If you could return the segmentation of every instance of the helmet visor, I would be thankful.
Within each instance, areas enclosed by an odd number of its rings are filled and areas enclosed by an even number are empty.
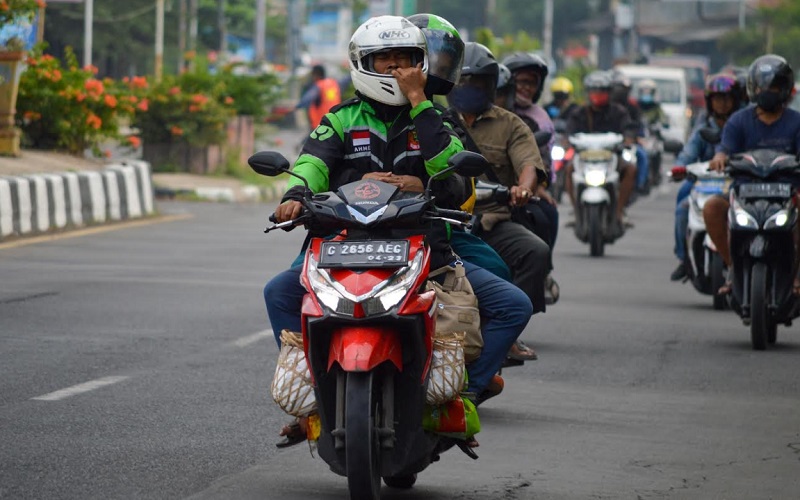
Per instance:
[[[434,76],[451,83],[456,83],[459,79],[463,65],[464,49],[464,44],[462,40],[442,30],[426,29],[422,29],[426,39],[428,54],[429,75]]]
[[[401,67],[405,67],[405,62],[408,61],[409,68],[425,62],[424,51],[418,47],[400,46],[392,47],[378,46],[376,47],[367,47],[357,51],[356,55],[361,62],[361,66],[366,72],[381,75],[385,74],[385,72],[378,71],[375,64],[376,60],[392,59],[397,64]],[[354,65],[357,66],[354,60]]]

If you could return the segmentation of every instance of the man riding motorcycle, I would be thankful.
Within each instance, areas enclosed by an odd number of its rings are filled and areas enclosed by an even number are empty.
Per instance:
[[[628,132],[628,136],[635,136],[637,139],[643,137],[644,131],[641,116],[641,110],[634,100],[632,99],[630,94],[632,87],[631,81],[625,74],[615,69],[612,73],[612,84],[610,96],[611,102],[616,103],[624,107],[628,112],[631,119]],[[648,158],[644,147],[637,140],[636,145],[636,191],[642,194],[648,194],[649,188],[647,183],[649,172]]]
[[[521,207],[527,204],[536,191],[539,179],[546,180],[546,173],[532,131],[518,116],[493,104],[500,67],[489,49],[478,43],[466,43],[461,79],[448,96],[448,102],[463,122],[465,130],[479,150],[493,166],[491,173],[484,175],[485,179],[509,187],[511,207]],[[510,206],[489,201],[474,208],[480,219],[480,237],[497,251],[512,271],[514,283],[528,295],[536,313],[545,311],[544,282],[549,269],[550,249],[546,243],[522,225],[511,220]],[[509,355],[518,359],[535,359],[536,352],[518,345]]]
[[[610,94],[612,83],[612,76],[606,71],[593,71],[584,80],[584,87],[588,93],[589,103],[579,108],[571,114],[568,122],[567,129],[570,135],[582,132],[587,133],[594,133],[611,132],[626,135],[626,141],[633,143],[636,139],[629,134],[631,119],[626,109],[621,106],[610,101]],[[629,162],[621,161],[617,164],[621,179],[620,186],[619,199],[616,205],[616,220],[620,230],[625,224],[623,217],[624,211],[635,185],[636,167]],[[566,177],[567,191],[574,210],[576,203],[572,179],[572,174],[574,167],[571,162],[567,167]]]
[[[800,151],[800,113],[787,107],[794,94],[794,71],[783,57],[771,53],[756,58],[748,69],[747,90],[749,98],[755,105],[737,111],[730,117],[722,131],[722,139],[710,164],[710,168],[722,172],[730,155],[756,149],[774,149],[797,155]],[[716,246],[727,268],[731,266],[728,219],[729,203],[724,196],[715,196],[707,201],[703,210],[704,220],[710,237]],[[731,292],[731,282],[729,277],[718,293],[726,294]],[[794,294],[800,294],[800,276],[794,281]],[[795,235],[800,234],[799,220]],[[796,271],[800,262],[794,262]]]
[[[548,114],[552,119],[559,118],[563,120],[567,120],[569,115],[580,106],[571,100],[574,87],[572,83],[568,78],[562,76],[554,79],[551,84],[550,89],[553,99],[544,106]]]
[[[356,90],[356,97],[343,103],[324,116],[320,125],[309,135],[293,170],[306,178],[313,193],[327,191],[359,179],[373,179],[392,184],[404,191],[421,192],[430,176],[446,168],[448,158],[464,148],[452,128],[444,122],[425,92],[430,66],[426,38],[421,30],[403,17],[381,16],[367,21],[356,30],[350,41],[349,56],[352,80]],[[530,300],[515,286],[470,263],[464,261],[467,276],[479,301],[484,347],[480,357],[468,366],[469,380],[468,390],[480,398],[505,359],[506,354],[529,320],[532,310]],[[263,290],[270,322],[277,341],[282,330],[301,331],[300,310],[305,290],[298,280],[303,266],[296,265],[272,279]],[[457,209],[471,192],[471,185],[458,175],[452,175],[434,185],[437,203]],[[447,241],[447,229],[435,223],[425,229],[427,240],[431,247],[431,269],[453,263],[453,252]],[[294,219],[301,215],[303,186],[293,177],[289,182],[289,187],[274,215],[278,223]],[[305,435],[302,420],[286,427],[280,432],[287,437],[283,445],[299,442]],[[384,32],[399,34],[393,37],[379,37]]]
[[[741,108],[739,99],[741,94],[738,84],[732,76],[719,74],[708,77],[705,87],[706,114],[704,119],[699,121],[682,150],[677,157],[675,163],[675,167],[684,167],[691,163],[709,161],[714,155],[714,145],[705,141],[699,131],[706,128],[720,132],[731,114]],[[686,179],[677,193],[674,228],[675,240],[674,253],[680,262],[669,278],[673,281],[680,281],[688,275],[685,262],[686,254],[686,242],[685,238],[689,215],[689,195],[695,181]]]

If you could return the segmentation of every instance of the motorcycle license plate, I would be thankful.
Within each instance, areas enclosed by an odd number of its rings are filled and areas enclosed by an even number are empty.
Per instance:
[[[406,265],[408,261],[409,245],[408,240],[368,240],[364,241],[333,241],[323,242],[321,247],[319,267],[330,268],[357,267],[363,268],[386,267],[396,267]]]
[[[792,188],[791,184],[783,183],[748,183],[740,186],[739,189],[739,196],[743,198],[788,198],[792,196]]]

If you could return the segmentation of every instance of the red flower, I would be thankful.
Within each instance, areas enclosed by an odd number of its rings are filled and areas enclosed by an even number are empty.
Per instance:
[[[139,137],[135,136],[129,136],[128,138],[127,136],[127,141],[130,146],[134,148],[136,148],[140,147],[141,143],[141,139]]]
[[[90,113],[86,120],[87,125],[88,125],[96,130],[98,130],[102,125],[102,119],[93,113]]]
[[[179,136],[183,135],[183,129],[177,126],[172,126],[170,130],[171,134],[175,136]]]
[[[104,101],[106,105],[110,108],[114,108],[116,107],[118,103],[116,98],[113,95],[107,94],[104,97]]]

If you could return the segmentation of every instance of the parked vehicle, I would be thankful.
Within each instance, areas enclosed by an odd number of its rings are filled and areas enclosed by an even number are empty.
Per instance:
[[[800,299],[793,293],[794,265],[796,250],[793,233],[798,216],[795,190],[786,180],[800,175],[800,164],[795,156],[772,150],[757,150],[736,155],[729,160],[727,171],[732,177],[744,181],[732,190],[729,215],[732,268],[732,307],[750,328],[753,349],[762,350],[777,341],[777,325],[782,324],[790,326],[793,319],[800,315]]]
[[[318,440],[318,453],[334,472],[347,477],[351,499],[378,499],[382,478],[389,487],[408,488],[415,484],[416,474],[438,459],[441,453],[456,444],[476,458],[463,443],[425,428],[424,419],[433,352],[435,292],[424,290],[429,271],[430,249],[421,231],[433,219],[464,226],[471,216],[465,212],[436,208],[430,193],[412,194],[399,191],[397,187],[380,181],[361,180],[344,185],[336,191],[313,195],[307,190],[302,201],[304,212],[299,218],[268,227],[265,232],[302,225],[325,234],[338,234],[334,239],[311,238],[301,277],[307,292],[302,311],[305,359],[313,382],[321,428]],[[481,155],[461,151],[449,160],[450,167],[432,177],[440,177],[455,170],[466,176],[479,176],[488,164]],[[289,171],[289,163],[280,153],[264,152],[252,156],[248,162],[258,174],[274,176]],[[454,401],[463,402],[457,391]],[[462,406],[461,420],[466,419]]]
[[[646,65],[619,65],[615,68],[630,78],[632,85],[632,95],[637,95],[638,84],[644,80],[654,80],[657,86],[657,99],[669,121],[669,126],[661,130],[663,138],[669,138],[684,142],[691,128],[691,120],[692,112],[690,106],[688,92],[688,84],[685,71],[677,68],[661,67]]]
[[[606,244],[612,243],[623,235],[625,230],[616,220],[615,214],[619,196],[620,177],[617,168],[624,138],[621,134],[609,133],[579,133],[569,137],[570,143],[574,146],[576,153],[573,159],[573,185],[576,203],[576,219],[574,229],[575,234],[578,239],[590,245],[590,255],[595,257],[604,255],[604,248]],[[635,153],[628,150],[628,156],[635,158]]]
[[[706,78],[709,74],[710,66],[710,57],[698,54],[686,54],[674,53],[672,54],[664,54],[652,55],[648,57],[648,63],[654,66],[680,68],[686,73],[687,82],[689,86],[689,104],[692,111],[693,118],[705,109],[705,98],[704,91]]]
[[[712,295],[714,309],[721,310],[726,307],[726,296],[716,292],[724,285],[725,278],[723,272],[724,265],[722,259],[707,232],[703,216],[703,208],[707,200],[714,195],[722,195],[725,191],[728,177],[724,174],[709,169],[709,162],[698,162],[682,167],[675,167],[672,171],[672,179],[678,181],[687,178],[695,182],[689,195],[689,214],[687,230],[685,235],[686,247],[685,267],[687,271],[687,277],[684,281],[690,281],[697,291],[706,295]]]

